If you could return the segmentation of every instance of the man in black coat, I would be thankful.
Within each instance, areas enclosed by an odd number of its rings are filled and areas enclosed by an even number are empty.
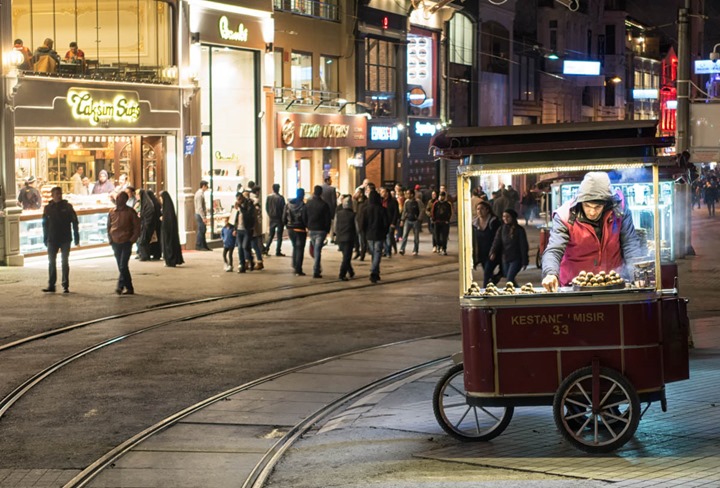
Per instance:
[[[374,188],[369,192],[368,199],[368,204],[364,211],[363,225],[362,230],[368,242],[368,247],[372,256],[372,260],[370,280],[373,283],[377,283],[380,279],[380,265],[382,254],[390,223],[386,210],[382,205],[380,194]]]
[[[307,204],[307,222],[308,236],[310,240],[310,245],[311,253],[314,257],[313,278],[322,278],[321,255],[324,244],[331,227],[332,213],[329,206],[322,198],[323,188],[320,186],[314,186],[313,196]]]
[[[284,227],[283,222],[284,209],[286,204],[285,199],[279,192],[280,188],[279,184],[276,183],[272,185],[273,193],[266,198],[266,210],[269,220],[269,237],[264,249],[264,254],[269,255],[270,246],[277,232],[277,239],[276,256],[285,256],[281,251]]]
[[[342,206],[337,212],[335,216],[335,235],[336,241],[342,253],[342,261],[339,272],[339,279],[343,281],[348,281],[348,277],[353,278],[355,274],[351,262],[353,248],[357,240],[357,231],[355,219],[355,213],[352,208],[353,204],[350,195],[344,195],[342,202]]]
[[[388,217],[389,229],[387,234],[383,252],[383,257],[391,257],[393,250],[397,253],[397,245],[395,239],[395,231],[399,223],[400,215],[399,205],[396,199],[392,196],[387,188],[381,187],[379,191],[382,205],[385,209]]]
[[[56,260],[58,251],[61,251],[62,276],[61,281],[64,293],[69,293],[69,255],[71,243],[74,237],[75,246],[79,246],[79,233],[77,216],[72,205],[62,198],[62,188],[54,187],[51,191],[52,200],[47,205],[44,210],[42,219],[43,227],[44,243],[48,250],[49,270],[49,277],[48,286],[41,291],[51,293],[55,292],[57,277]]]

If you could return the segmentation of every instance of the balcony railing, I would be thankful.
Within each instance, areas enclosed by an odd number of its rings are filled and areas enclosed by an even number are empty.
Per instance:
[[[96,61],[86,60],[85,64],[60,62],[55,72],[21,71],[24,76],[40,76],[54,78],[66,78],[92,80],[113,81],[137,83],[172,84],[177,81],[177,69],[173,67],[145,66],[129,63],[100,64]]]
[[[301,15],[335,21],[339,21],[339,15],[337,3],[317,0],[274,0],[274,10],[286,11]]]
[[[346,102],[340,98],[340,92],[325,91],[284,87],[274,87],[275,105],[284,105],[286,109],[295,106],[313,107],[313,111],[322,108],[332,108],[339,110]]]

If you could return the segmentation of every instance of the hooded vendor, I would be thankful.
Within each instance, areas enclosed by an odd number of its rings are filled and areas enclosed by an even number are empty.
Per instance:
[[[627,209],[621,193],[613,194],[611,189],[609,176],[603,172],[589,172],[585,176],[580,186],[576,197],[556,210],[553,216],[553,225],[548,244],[542,256],[543,285],[545,289],[552,292],[557,291],[558,286],[566,286],[582,271],[597,273],[601,271],[608,272],[614,270],[621,274],[627,262],[643,256],[641,245],[633,224],[631,212]]]

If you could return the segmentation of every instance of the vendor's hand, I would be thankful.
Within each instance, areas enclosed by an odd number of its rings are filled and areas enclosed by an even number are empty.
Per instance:
[[[489,256],[489,260],[491,261],[495,261],[495,255],[494,253],[490,253]]]
[[[542,285],[547,291],[552,292],[556,292],[558,288],[559,284],[557,276],[553,275],[547,275],[542,281]]]

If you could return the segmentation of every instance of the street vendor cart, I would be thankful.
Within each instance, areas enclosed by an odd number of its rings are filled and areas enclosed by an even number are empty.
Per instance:
[[[448,129],[438,134],[430,145],[436,157],[463,161],[458,170],[460,269],[460,300],[462,323],[462,351],[453,367],[441,378],[434,392],[433,405],[436,418],[446,433],[462,441],[487,441],[500,435],[507,427],[517,406],[552,406],[555,424],[567,442],[588,453],[603,453],[617,449],[633,437],[644,411],[656,400],[666,410],[665,384],[689,378],[688,339],[689,326],[685,300],[679,296],[673,280],[662,276],[660,234],[658,167],[675,162],[657,155],[658,149],[672,144],[672,140],[656,137],[655,122],[649,121],[541,126]],[[588,272],[550,293],[538,284],[479,287],[473,274],[470,196],[470,179],[490,173],[518,175],[577,172],[580,180],[587,171],[605,171],[612,177],[644,184],[649,198],[645,224],[652,233],[642,244],[642,257],[626,263],[623,269]]]

